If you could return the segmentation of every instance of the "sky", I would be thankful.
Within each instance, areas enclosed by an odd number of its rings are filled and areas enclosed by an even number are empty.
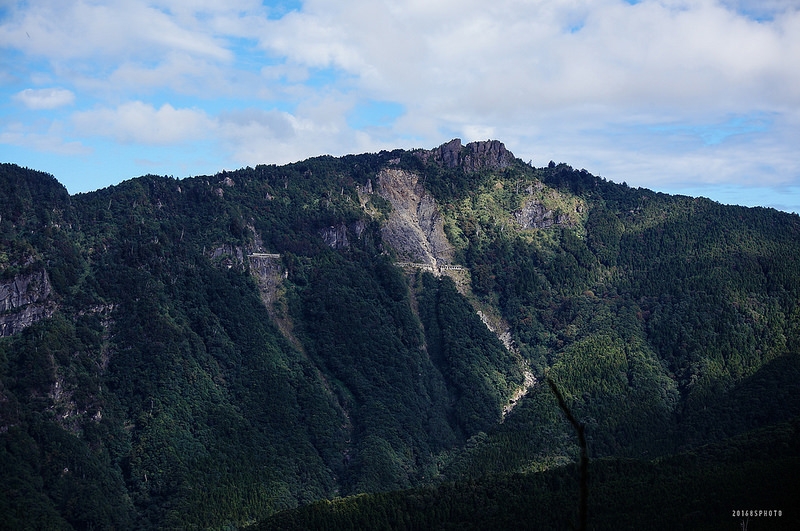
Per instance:
[[[340,155],[400,148],[432,148],[450,140],[500,140],[518,157],[538,167],[561,161],[618,183],[672,193],[708,197],[721,203],[771,207],[800,214],[800,0],[225,0],[0,0],[0,160],[52,173],[72,193],[95,190],[145,173],[186,177],[263,164],[284,164],[323,154]]]

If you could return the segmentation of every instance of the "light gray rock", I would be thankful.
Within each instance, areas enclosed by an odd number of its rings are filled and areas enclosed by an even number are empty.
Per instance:
[[[324,242],[330,247],[334,249],[341,249],[350,247],[350,242],[347,235],[347,229],[346,224],[342,223],[335,226],[331,226],[321,231],[321,236]]]
[[[20,274],[9,280],[0,282],[0,336],[9,336],[19,332],[41,319],[48,317],[53,314],[56,308],[55,302],[51,300],[52,289],[47,272],[43,269],[33,272]]]
[[[382,226],[382,238],[394,248],[401,260],[435,265],[448,264],[452,261],[453,249],[445,234],[442,216],[434,199],[424,188],[416,173],[398,169],[384,168],[377,176],[377,191],[379,195],[390,202],[393,208],[386,223]]]
[[[557,214],[555,211],[547,209],[544,205],[534,200],[530,200],[525,204],[521,210],[514,212],[514,215],[517,222],[523,229],[542,228],[548,228],[557,225],[567,225],[571,222],[569,216],[562,214]]]
[[[473,142],[463,146],[460,139],[456,138],[432,150],[419,152],[419,156],[426,162],[431,161],[448,168],[460,168],[469,173],[484,170],[502,169],[511,165],[515,158],[513,154],[507,150],[502,142],[495,140]]]

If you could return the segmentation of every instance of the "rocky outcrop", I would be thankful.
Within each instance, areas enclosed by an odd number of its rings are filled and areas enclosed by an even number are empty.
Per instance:
[[[277,296],[278,287],[287,276],[287,273],[279,254],[253,253],[248,256],[250,267],[250,272],[256,280],[262,300],[271,312]]]
[[[358,238],[360,238],[366,227],[365,221],[360,220],[351,224],[348,231],[348,226],[343,223],[335,226],[331,226],[319,232],[324,242],[333,249],[341,249],[350,247],[350,240],[348,237],[348,232]]]
[[[386,223],[382,226],[382,238],[394,248],[401,260],[438,266],[451,263],[453,248],[445,236],[443,218],[432,196],[426,192],[417,174],[403,170],[386,168],[379,172],[377,180],[377,193],[390,202],[393,208]]]
[[[493,170],[507,168],[515,159],[514,154],[507,150],[502,142],[496,140],[492,140],[468,143],[466,146],[462,146],[461,140],[456,138],[432,150],[419,152],[419,156],[426,162],[431,161],[448,168],[460,168],[467,172],[476,172],[482,170]]]
[[[34,323],[53,314],[56,307],[55,302],[51,300],[52,288],[46,270],[41,270],[17,275],[11,280],[0,282],[0,336],[9,336],[19,332]]]
[[[0,283],[0,312],[12,310],[34,303],[46,300],[50,295],[52,290],[46,270],[41,270],[30,273],[17,275],[11,280]]]
[[[0,337],[6,337],[20,332],[40,320],[51,316],[56,311],[56,303],[49,301],[44,303],[28,305],[15,312],[7,314],[0,315]]]
[[[336,226],[331,226],[321,231],[321,236],[324,242],[331,248],[336,249],[348,248],[350,244],[347,234],[347,230],[346,225],[342,223]]]
[[[570,217],[565,214],[560,214],[552,210],[548,209],[541,203],[534,200],[530,200],[525,204],[521,210],[514,212],[514,217],[522,229],[543,228],[548,228],[557,225],[569,225],[571,221]]]
[[[238,268],[242,268],[244,264],[244,259],[246,251],[243,248],[229,244],[222,244],[209,252],[203,251],[217,267],[223,267],[229,269],[236,267]]]

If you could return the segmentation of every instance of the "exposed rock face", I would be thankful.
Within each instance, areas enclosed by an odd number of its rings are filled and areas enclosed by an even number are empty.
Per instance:
[[[348,227],[343,223],[336,226],[331,226],[319,232],[324,242],[333,249],[341,249],[350,247],[350,241],[348,237],[349,232],[357,238],[360,238],[366,227],[366,224],[360,220],[351,224],[348,231]]]
[[[276,300],[278,287],[287,276],[287,272],[281,260],[280,255],[261,253],[249,255],[250,271],[255,278],[257,282],[262,299],[268,310],[273,311],[273,304]]]
[[[321,231],[321,235],[324,242],[331,248],[336,249],[348,248],[350,244],[347,234],[347,228],[343,223],[336,226],[332,226]]]
[[[515,158],[513,154],[505,148],[504,144],[496,140],[492,140],[470,143],[463,147],[461,141],[457,138],[430,151],[423,151],[420,155],[423,160],[427,161],[431,160],[448,168],[462,168],[467,172],[474,172],[486,169],[501,169],[509,166]]]
[[[51,287],[48,276],[44,270],[16,276],[12,280],[0,283],[0,311],[6,311],[15,309],[30,304],[43,301],[48,298],[51,292]]]
[[[228,270],[234,267],[243,268],[245,252],[241,247],[228,244],[224,244],[212,250],[208,255],[212,262],[219,267],[226,267]]]
[[[56,306],[54,302],[50,301],[44,303],[27,305],[16,312],[0,316],[0,337],[10,336],[21,331],[40,320],[49,317],[54,313]]]
[[[425,191],[416,174],[403,170],[386,168],[378,174],[377,193],[390,202],[393,208],[388,220],[382,229],[383,239],[393,247],[402,260],[430,264],[434,266],[451,263],[453,248],[444,234],[443,219],[432,196]]]
[[[564,225],[570,223],[570,218],[565,214],[556,214],[553,210],[549,210],[542,204],[536,201],[528,201],[522,209],[514,213],[515,219],[523,229],[540,228],[547,228],[556,225]]]
[[[0,282],[0,336],[9,336],[22,330],[39,320],[50,316],[55,310],[55,302],[50,299],[52,288],[46,270],[35,271],[35,272],[17,275],[12,280]]]

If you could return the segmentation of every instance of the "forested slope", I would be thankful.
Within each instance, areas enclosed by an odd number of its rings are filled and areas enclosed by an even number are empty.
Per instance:
[[[527,483],[559,509],[574,493],[545,486],[552,482],[572,485],[571,465],[579,456],[574,435],[543,379],[553,379],[586,429],[597,489],[616,488],[628,473],[682,489],[701,480],[680,475],[681,456],[711,443],[741,448],[767,471],[796,469],[800,330],[800,217],[771,210],[723,206],[708,200],[660,194],[613,183],[562,164],[536,169],[515,159],[498,141],[463,145],[455,141],[430,151],[396,151],[336,158],[321,157],[285,166],[263,166],[190,179],[144,176],[95,192],[70,196],[52,176],[10,165],[0,166],[0,277],[2,302],[0,352],[0,526],[7,528],[236,528],[296,506],[352,494],[386,492],[427,485],[423,498],[468,495],[477,480],[482,498]],[[722,452],[711,453],[702,462],[715,471]],[[780,455],[757,453],[784,440]],[[746,462],[730,474],[749,474]]]

